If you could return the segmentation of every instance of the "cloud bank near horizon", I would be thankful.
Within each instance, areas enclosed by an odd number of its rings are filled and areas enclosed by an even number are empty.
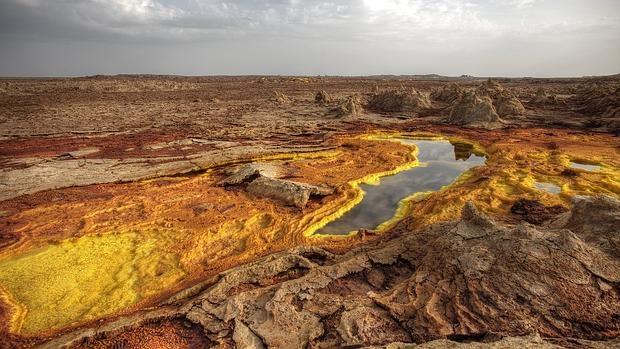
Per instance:
[[[436,73],[445,75],[514,76],[570,76],[615,74],[620,71],[620,2],[613,0],[498,0],[344,0],[338,1],[296,0],[3,0],[0,6],[0,76],[51,76],[132,73],[150,73],[196,75],[222,74],[351,75]]]

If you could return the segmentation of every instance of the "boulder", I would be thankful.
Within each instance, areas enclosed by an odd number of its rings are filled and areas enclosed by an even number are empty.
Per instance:
[[[260,176],[270,177],[271,178],[276,178],[280,176],[282,171],[278,166],[266,163],[247,163],[249,164],[244,164],[234,169],[230,175],[218,183],[222,186],[238,185],[245,182],[249,182]]]
[[[306,206],[310,196],[325,196],[333,193],[333,189],[328,187],[318,186],[291,181],[270,178],[261,176],[248,184],[247,191],[257,196],[265,197],[283,202],[287,205],[295,206],[302,209]]]

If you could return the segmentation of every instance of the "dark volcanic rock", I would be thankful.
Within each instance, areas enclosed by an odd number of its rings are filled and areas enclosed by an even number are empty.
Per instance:
[[[536,200],[521,199],[516,201],[511,208],[511,212],[522,217],[523,220],[533,224],[540,224],[562,213],[567,211],[567,209],[560,205],[550,206],[546,206],[538,201]]]

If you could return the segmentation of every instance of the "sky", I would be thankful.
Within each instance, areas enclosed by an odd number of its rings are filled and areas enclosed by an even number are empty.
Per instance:
[[[339,1],[295,0],[0,0],[0,76],[77,76],[101,74],[254,75],[331,75],[426,74],[492,76],[526,76],[549,77],[620,74],[620,0],[343,0]]]

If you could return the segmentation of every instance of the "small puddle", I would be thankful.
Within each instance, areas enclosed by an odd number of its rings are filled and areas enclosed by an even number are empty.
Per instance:
[[[466,144],[453,144],[445,140],[416,140],[399,138],[394,140],[407,144],[416,145],[418,149],[418,159],[421,165],[390,176],[382,177],[378,185],[363,184],[359,186],[365,193],[361,202],[341,217],[331,222],[316,232],[316,234],[329,235],[344,235],[360,229],[374,229],[394,216],[401,201],[417,193],[439,190],[443,187],[450,184],[464,172],[473,167],[484,164],[486,158],[472,154],[473,146]]]
[[[602,166],[596,165],[587,164],[575,162],[571,162],[570,165],[571,168],[580,169],[592,172],[600,171],[601,167]]]
[[[535,182],[535,186],[537,189],[545,191],[554,194],[558,194],[561,192],[561,188],[558,186],[552,183],[544,182]]]

